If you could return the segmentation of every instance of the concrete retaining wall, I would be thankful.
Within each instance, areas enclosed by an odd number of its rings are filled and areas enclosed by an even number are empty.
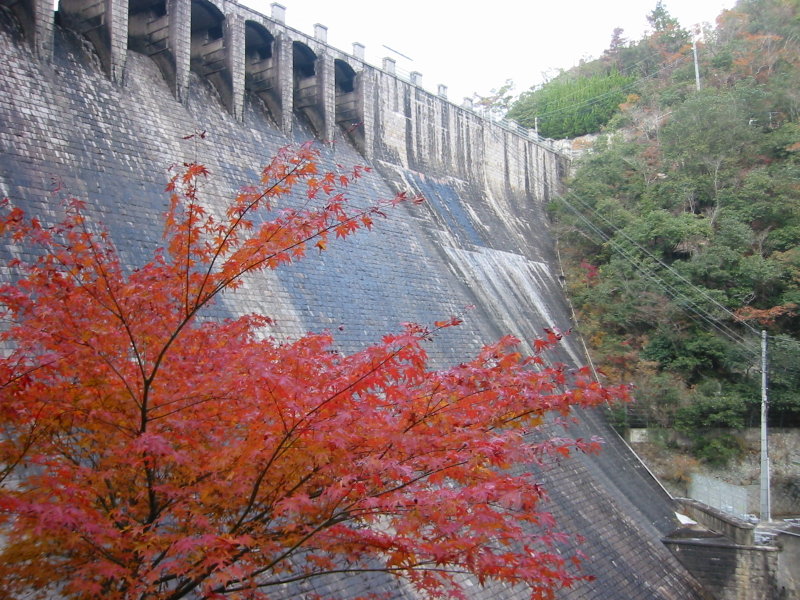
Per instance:
[[[778,549],[773,547],[739,546],[707,539],[695,540],[667,540],[667,544],[677,557],[694,575],[712,595],[715,600],[780,600],[791,598],[781,592],[776,584],[776,576],[778,565]]]
[[[800,527],[788,522],[779,521],[755,525],[693,499],[677,499],[678,510],[701,526],[682,529],[665,539],[665,543],[677,558],[703,585],[716,600],[789,600],[797,597],[800,592]]]

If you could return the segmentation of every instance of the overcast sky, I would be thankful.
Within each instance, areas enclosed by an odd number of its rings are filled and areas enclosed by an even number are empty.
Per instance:
[[[518,93],[543,80],[543,73],[553,75],[578,63],[581,58],[597,57],[607,48],[615,27],[623,27],[626,39],[639,40],[647,28],[646,16],[656,6],[656,0],[507,0],[404,0],[397,2],[374,0],[279,0],[286,9],[286,25],[312,35],[315,22],[328,26],[328,43],[341,50],[351,53],[353,41],[365,44],[367,62],[380,67],[384,55],[396,59],[399,72],[422,72],[422,87],[435,92],[438,83],[448,85],[448,99],[457,103],[475,92],[485,94],[512,78]],[[667,10],[688,30],[696,23],[713,22],[721,11],[734,5],[735,0],[663,0]],[[240,0],[268,16],[271,12],[271,0]]]

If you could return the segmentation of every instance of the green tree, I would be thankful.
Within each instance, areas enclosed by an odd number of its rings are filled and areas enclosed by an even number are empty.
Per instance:
[[[692,210],[698,212],[713,205],[721,189],[736,184],[743,161],[748,161],[748,157],[755,157],[755,144],[760,132],[752,126],[750,112],[746,100],[747,90],[736,89],[730,90],[706,89],[692,96],[675,109],[661,132],[661,149],[668,168],[679,173],[694,183]]]
[[[657,50],[665,61],[672,60],[684,50],[686,45],[691,42],[691,37],[688,31],[684,30],[678,21],[669,13],[662,0],[658,0],[654,9],[647,15],[647,19],[652,29],[651,35],[646,38],[649,46]]]

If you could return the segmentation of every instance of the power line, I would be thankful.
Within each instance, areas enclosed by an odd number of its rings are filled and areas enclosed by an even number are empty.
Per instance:
[[[733,320],[737,321],[753,335],[759,337],[761,333],[737,317],[732,311],[712,297],[703,289],[694,284],[680,273],[633,239],[622,230],[572,192],[568,192],[554,197],[562,202],[604,242],[608,244],[637,270],[654,283],[669,296],[681,301],[696,315],[730,340],[750,353],[759,353],[747,346],[746,339],[741,334],[709,313],[674,285],[666,281],[647,268],[629,252],[567,200],[567,196],[580,205],[597,219],[603,221],[612,232],[620,235],[633,246],[710,304],[716,307]],[[534,176],[541,183],[545,183],[541,178]]]
[[[556,198],[561,201],[598,237],[601,242],[606,243],[619,255],[626,260],[639,272],[658,287],[667,295],[683,303],[678,305],[685,309],[690,317],[704,322],[743,350],[752,359],[759,357],[760,351],[758,346],[761,333],[753,327],[740,319],[729,309],[707,294],[705,290],[695,285],[680,273],[632,239],[627,234],[590,206],[574,193],[569,192]],[[614,234],[619,234],[635,247],[687,286],[749,331],[754,337],[750,340],[728,325],[715,317],[674,285],[660,277],[641,263],[634,254],[616,241],[567,200],[567,196],[598,219],[603,221]],[[800,341],[790,337],[767,335],[777,347],[784,346],[780,351],[787,352],[786,345],[791,346],[800,353]],[[777,365],[772,360],[767,368],[771,371],[800,377],[800,368],[786,365]]]
[[[735,320],[740,320],[732,311],[720,303],[706,292],[703,288],[698,287],[671,266],[632,239],[623,229],[618,228],[606,218],[576,196],[575,197],[585,209],[589,210],[597,217],[603,220],[615,233],[619,234],[647,256],[697,293],[710,303]],[[756,329],[746,323],[742,322],[743,326],[749,329],[755,335],[760,335]]]
[[[746,338],[742,336],[735,330],[709,313],[674,285],[660,277],[640,262],[634,255],[599,228],[563,196],[557,197],[584,222],[603,242],[607,242],[612,248],[616,252],[629,262],[632,266],[646,278],[652,282],[667,295],[679,301],[683,307],[741,348],[749,355],[756,356],[759,352],[747,344]],[[734,314],[711,297],[660,260],[595,211],[589,207],[573,194],[569,194],[590,211],[603,220],[617,233],[621,234],[632,244],[650,258],[667,269],[671,273],[687,284],[691,288],[713,304],[719,307],[727,314],[735,318]],[[743,324],[754,333],[757,333],[753,328]]]

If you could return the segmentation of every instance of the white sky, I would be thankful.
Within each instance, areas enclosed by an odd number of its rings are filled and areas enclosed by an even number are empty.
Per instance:
[[[510,78],[516,83],[515,92],[519,93],[542,81],[544,73],[557,74],[559,68],[568,69],[584,58],[598,57],[608,45],[615,27],[622,27],[626,38],[638,41],[647,28],[646,16],[656,6],[656,0],[487,0],[404,0],[392,3],[379,0],[278,0],[286,9],[286,25],[312,35],[315,22],[327,26],[329,44],[350,54],[353,41],[365,44],[367,62],[380,67],[384,56],[395,58],[399,72],[420,71],[423,87],[434,92],[439,82],[448,86],[448,98],[457,104],[475,92],[487,94]],[[688,30],[696,23],[713,23],[722,9],[732,7],[736,0],[664,0],[664,7]],[[245,4],[269,16],[273,0],[241,0]],[[388,50],[384,45],[413,59],[409,61]]]

